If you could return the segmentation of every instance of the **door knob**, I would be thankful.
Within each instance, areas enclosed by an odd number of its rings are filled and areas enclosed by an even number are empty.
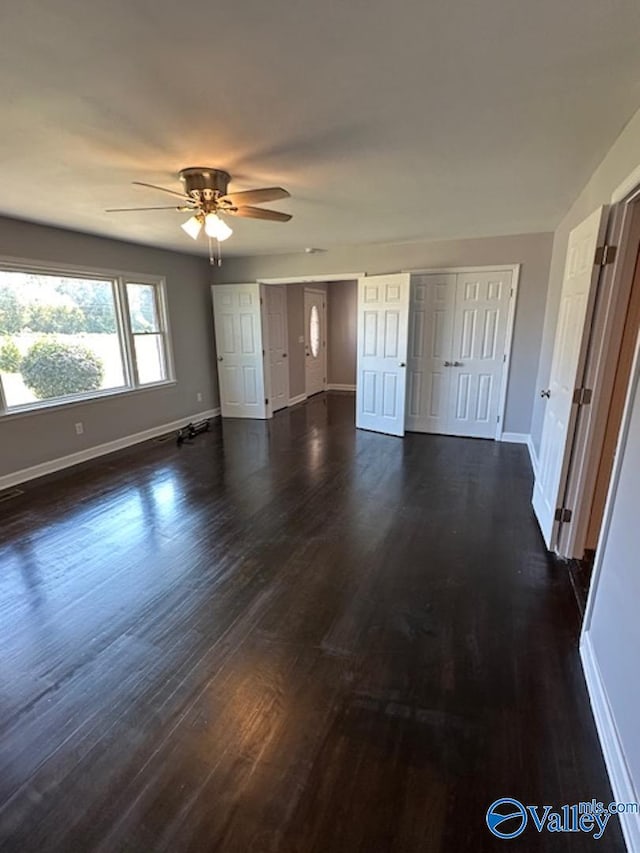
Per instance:
[[[548,390],[542,390],[540,393],[541,398],[550,398],[550,389],[546,389]]]
[[[283,353],[283,358],[287,358],[287,353]]]
[[[453,364],[453,366],[458,367],[464,366],[462,362],[456,361],[454,361]]]
[[[222,360],[223,362],[223,358],[222,356],[218,356],[218,359],[217,360],[221,362]]]
[[[400,362],[399,365],[399,367],[406,367],[406,363],[404,362]]]
[[[453,366],[452,362],[448,361],[445,361],[444,364],[445,367],[448,367]]]

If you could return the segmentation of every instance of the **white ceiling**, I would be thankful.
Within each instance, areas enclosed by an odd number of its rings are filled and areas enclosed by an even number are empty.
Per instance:
[[[291,191],[292,199],[272,206],[294,214],[289,224],[234,220],[235,235],[225,244],[225,254],[271,253],[352,243],[497,235],[552,229],[640,102],[640,2],[631,0],[308,0],[4,0],[0,7],[0,213],[183,251],[206,250],[203,243],[194,244],[177,225],[185,218],[171,211],[106,215],[106,207],[163,204],[169,197],[130,185],[136,179],[178,188],[176,172],[184,166],[209,165],[232,172],[232,190],[279,184]]]

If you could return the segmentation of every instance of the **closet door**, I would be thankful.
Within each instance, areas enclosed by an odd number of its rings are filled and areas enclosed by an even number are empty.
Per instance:
[[[446,433],[449,414],[450,381],[452,374],[450,366],[450,355],[454,318],[456,287],[456,274],[429,274],[412,276],[411,284],[408,363],[407,408],[406,430],[429,433]]]
[[[457,275],[453,337],[450,359],[454,364],[450,368],[451,386],[446,432],[453,435],[487,438],[494,438],[496,434],[502,375],[506,358],[505,348],[512,280],[512,271],[462,273]]]

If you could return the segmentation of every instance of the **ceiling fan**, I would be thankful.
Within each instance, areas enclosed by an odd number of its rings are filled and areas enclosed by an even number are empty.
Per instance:
[[[293,217],[289,214],[254,206],[254,205],[290,197],[289,192],[279,186],[231,193],[227,191],[230,175],[222,170],[206,167],[191,167],[179,171],[179,178],[183,185],[183,192],[135,180],[133,184],[167,193],[180,199],[180,203],[168,206],[107,209],[107,213],[173,209],[181,213],[192,213],[191,217],[180,226],[193,240],[197,239],[203,229],[209,240],[211,264],[215,262],[212,241],[222,242],[232,235],[232,230],[221,216],[233,216],[279,222],[287,222]]]

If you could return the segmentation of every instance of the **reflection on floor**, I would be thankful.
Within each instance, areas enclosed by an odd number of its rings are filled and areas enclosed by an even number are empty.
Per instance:
[[[352,396],[329,394],[277,415],[271,422],[226,421],[185,446],[149,443],[26,488],[24,495],[0,506],[0,849],[4,851],[255,851],[344,852],[494,851],[501,843],[488,832],[484,815],[492,800],[509,795],[529,804],[560,804],[611,797],[577,655],[578,616],[568,576],[548,559],[530,509],[531,475],[525,447],[413,434],[403,440],[354,430]],[[574,851],[594,849],[591,836],[539,834],[531,827],[517,840],[517,850]],[[597,849],[623,850],[618,825],[611,823]]]

